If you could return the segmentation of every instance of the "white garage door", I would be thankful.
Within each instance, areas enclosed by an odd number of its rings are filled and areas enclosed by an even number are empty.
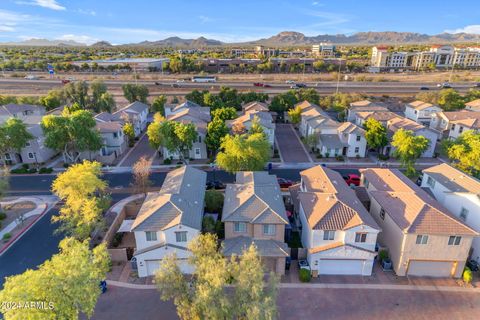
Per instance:
[[[318,271],[320,275],[324,274],[337,275],[362,275],[364,264],[365,260],[319,260]]]
[[[147,273],[148,276],[153,275],[155,275],[156,271],[158,270],[160,266],[161,260],[148,260],[146,261]],[[189,274],[193,273],[193,268],[189,263],[188,265],[187,259],[177,259],[177,263],[182,273]]]
[[[408,275],[415,276],[421,276],[442,277],[451,277],[454,264],[453,262],[435,261],[421,261],[415,260],[410,262],[408,269]]]

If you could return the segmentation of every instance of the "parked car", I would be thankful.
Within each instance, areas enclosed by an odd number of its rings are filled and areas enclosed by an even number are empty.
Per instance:
[[[349,174],[345,176],[343,176],[343,177],[346,182],[349,186],[353,184],[353,185],[358,186],[360,185],[360,177],[356,174]]]
[[[421,91],[426,90],[430,90],[429,87],[422,86],[421,88],[420,86],[420,90],[423,90]]]
[[[287,188],[293,185],[293,182],[290,180],[282,178],[277,178],[277,181],[281,188]]]
[[[219,189],[225,189],[225,184],[222,182],[218,180],[214,180],[216,181],[208,181],[206,185],[207,190],[214,189],[218,190]]]
[[[479,271],[480,266],[479,265],[477,261],[472,259],[467,261],[466,266],[467,267],[473,272],[475,272]]]
[[[310,267],[307,260],[298,260],[298,263],[299,269],[303,269],[310,270]]]

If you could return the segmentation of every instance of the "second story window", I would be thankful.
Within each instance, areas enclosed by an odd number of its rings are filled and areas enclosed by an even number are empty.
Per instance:
[[[454,246],[460,245],[461,239],[461,237],[459,236],[450,236],[449,238],[448,245],[456,245]]]
[[[186,242],[187,240],[187,232],[185,231],[181,231],[183,232],[175,232],[176,238],[176,242]]]
[[[385,218],[385,210],[382,208],[381,208],[380,213],[380,217],[383,221]]]
[[[367,234],[368,233],[356,233],[355,236],[355,242],[360,243],[364,243],[366,242]]]
[[[361,136],[359,135],[356,136],[356,141],[361,141]]]
[[[118,133],[116,132],[114,132],[113,135],[114,138],[117,138],[118,137]]]
[[[157,233],[155,232],[150,231],[146,231],[146,241],[157,241]]]
[[[246,232],[246,223],[244,222],[235,222],[234,225],[234,232],[238,233],[242,233]]]
[[[416,242],[416,244],[427,244],[428,240],[428,235],[417,235]]]
[[[276,226],[273,224],[267,224],[263,225],[263,231],[264,235],[275,235],[276,230]]]
[[[435,180],[429,176],[428,176],[427,180],[427,184],[429,187],[434,188],[435,184]]]
[[[201,136],[198,136],[198,143],[201,143],[202,141],[202,140]]]
[[[334,240],[335,236],[335,231],[333,230],[326,230],[324,231],[323,240]]]
[[[469,210],[463,207],[462,206],[459,217],[464,221],[466,221],[468,214]]]

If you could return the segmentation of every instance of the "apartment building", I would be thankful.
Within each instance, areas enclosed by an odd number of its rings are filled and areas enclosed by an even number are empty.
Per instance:
[[[329,43],[325,43],[321,43],[312,45],[312,55],[317,56],[328,58],[336,57],[335,56],[335,47],[333,44]]]

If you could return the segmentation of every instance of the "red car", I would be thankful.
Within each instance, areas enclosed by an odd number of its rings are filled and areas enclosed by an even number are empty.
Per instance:
[[[70,83],[71,81],[67,79],[63,79],[62,81],[62,85],[63,83],[64,85]]]
[[[349,174],[343,177],[346,182],[349,186],[353,184],[353,185],[358,186],[360,185],[360,177],[356,174]]]
[[[277,178],[277,181],[281,188],[287,188],[293,185],[293,182],[290,180],[282,178]]]
[[[257,87],[264,87],[264,84],[262,83],[254,83],[253,85]]]

